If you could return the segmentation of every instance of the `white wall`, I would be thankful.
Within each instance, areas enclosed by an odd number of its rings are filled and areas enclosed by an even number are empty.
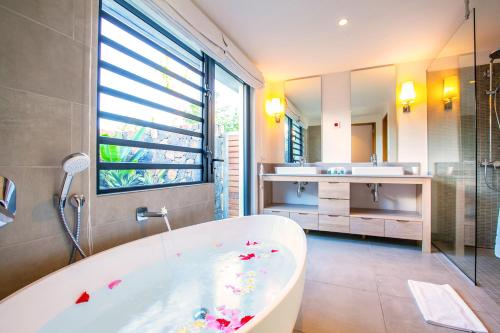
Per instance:
[[[351,122],[350,99],[350,72],[341,72],[322,76],[322,162],[350,162],[351,158]],[[335,122],[340,122],[340,128],[334,128]]]
[[[421,174],[427,174],[428,170],[427,131],[427,99],[426,76],[426,70],[429,64],[428,60],[419,62],[400,64],[396,65],[397,87],[396,109],[398,128],[398,162],[421,162]],[[399,98],[399,92],[401,84],[406,81],[414,81],[415,89],[417,97],[415,103],[411,105],[411,112],[407,113],[403,113],[401,104]]]

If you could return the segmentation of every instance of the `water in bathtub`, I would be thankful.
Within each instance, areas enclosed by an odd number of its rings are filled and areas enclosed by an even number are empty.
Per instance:
[[[167,260],[123,276],[117,276],[115,282],[103,281],[103,287],[98,290],[88,292],[88,301],[73,305],[48,322],[39,332],[43,333],[94,332],[116,332],[121,333],[140,332],[159,333],[168,332],[177,333],[234,332],[247,323],[267,305],[271,303],[290,279],[295,269],[295,262],[291,253],[283,246],[274,242],[260,242],[258,239],[215,244],[209,248],[201,248],[173,255]],[[82,284],[82,291],[86,288]]]

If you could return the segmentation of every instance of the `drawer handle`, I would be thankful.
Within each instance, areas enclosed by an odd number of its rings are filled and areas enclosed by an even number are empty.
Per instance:
[[[363,220],[370,220],[373,218],[363,217],[359,217]]]
[[[328,182],[328,184],[340,184],[337,182]]]
[[[302,215],[308,215],[308,213],[302,213],[300,212],[297,214]]]
[[[326,215],[329,217],[340,217],[340,215]]]
[[[398,219],[395,221],[405,223],[407,222],[411,222],[407,220],[402,220]]]
[[[273,213],[280,213],[280,211],[270,211]]]

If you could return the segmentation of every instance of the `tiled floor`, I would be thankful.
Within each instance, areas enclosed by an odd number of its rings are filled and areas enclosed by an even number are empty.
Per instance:
[[[447,283],[454,287],[488,328],[492,332],[500,332],[500,306],[487,296],[483,290],[474,286],[438,253],[422,254],[414,243],[404,243],[379,239],[364,239],[331,234],[311,233],[308,236],[308,257],[305,290],[301,309],[296,325],[295,333],[354,333],[358,332],[369,333],[387,332],[391,333],[459,332],[426,324],[421,317],[407,286],[408,279],[438,283]]]

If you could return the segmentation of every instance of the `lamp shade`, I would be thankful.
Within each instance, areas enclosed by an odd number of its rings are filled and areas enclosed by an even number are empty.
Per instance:
[[[403,103],[408,103],[414,101],[416,97],[416,95],[414,87],[414,82],[412,81],[407,81],[402,84],[400,95],[400,98]]]
[[[458,95],[458,76],[454,75],[456,76],[451,76],[447,77],[444,79],[443,88],[443,99],[446,100],[450,100],[456,98]]]

